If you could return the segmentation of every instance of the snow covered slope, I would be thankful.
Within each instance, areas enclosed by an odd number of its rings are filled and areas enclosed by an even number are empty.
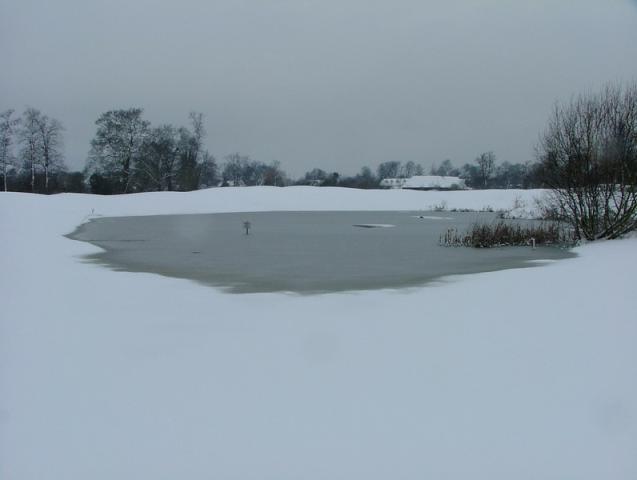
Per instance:
[[[637,238],[588,245],[578,249],[579,257],[534,269],[514,270],[452,278],[435,286],[404,291],[378,291],[301,297],[280,294],[228,295],[192,282],[147,274],[115,272],[79,260],[96,247],[62,237],[90,215],[130,215],[272,210],[416,210],[444,204],[449,208],[511,208],[516,198],[530,204],[537,191],[431,192],[371,191],[303,187],[279,189],[263,187],[105,197],[85,195],[38,196],[0,193],[0,309],[0,478],[10,480],[61,479],[267,479],[560,479],[631,480],[637,478],[637,319],[634,306]]]

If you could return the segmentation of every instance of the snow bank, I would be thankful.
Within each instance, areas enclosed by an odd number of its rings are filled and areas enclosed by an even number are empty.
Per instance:
[[[51,479],[225,478],[330,479],[440,478],[455,479],[637,479],[637,323],[634,312],[634,276],[637,266],[637,239],[591,244],[578,249],[580,257],[535,268],[457,277],[428,288],[297,297],[278,294],[230,295],[191,282],[146,274],[115,272],[82,262],[79,257],[96,247],[62,237],[90,215],[129,215],[278,210],[418,210],[445,203],[448,208],[510,208],[517,197],[531,204],[538,192],[477,191],[459,192],[362,191],[302,187],[222,189],[180,194],[159,193],[111,197],[82,195],[38,196],[0,193],[1,237],[0,394],[0,477],[12,480]]]
[[[376,190],[362,190],[333,187],[308,187],[300,186],[283,188],[269,187],[242,187],[209,189],[192,192],[164,192],[111,196],[64,194],[47,197],[46,206],[61,208],[68,212],[75,211],[80,218],[90,216],[91,212],[105,216],[119,216],[188,213],[232,212],[253,211],[286,211],[401,210],[467,209],[472,210],[507,210],[521,204],[531,209],[543,194],[544,190],[486,190],[446,192],[440,191]],[[1,198],[3,211],[13,211],[12,205],[16,203],[27,208],[42,208],[42,198],[28,194],[8,193]]]

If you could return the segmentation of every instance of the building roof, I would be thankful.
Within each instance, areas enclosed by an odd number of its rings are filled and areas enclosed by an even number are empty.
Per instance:
[[[406,180],[402,187],[404,188],[441,189],[462,189],[466,188],[464,180],[458,177],[448,176],[414,176],[407,179]]]

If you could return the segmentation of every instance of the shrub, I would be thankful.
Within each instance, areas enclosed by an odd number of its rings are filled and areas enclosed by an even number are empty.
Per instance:
[[[577,236],[589,240],[618,237],[637,227],[637,83],[627,88],[608,87],[600,94],[577,97],[566,105],[556,105],[547,129],[542,136],[537,150],[540,162],[539,173],[543,181],[552,191],[549,201],[553,215],[571,224]]]

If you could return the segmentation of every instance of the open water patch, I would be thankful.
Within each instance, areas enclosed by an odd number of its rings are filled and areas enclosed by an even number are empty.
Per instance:
[[[494,213],[457,213],[372,211],[367,212],[273,212],[205,214],[99,218],[82,225],[68,237],[98,245],[103,251],[84,258],[119,271],[147,272],[194,280],[234,293],[277,292],[293,292],[305,294],[358,290],[411,287],[425,284],[445,276],[534,266],[545,260],[557,260],[575,255],[567,250],[554,247],[529,248],[511,247],[485,249],[445,248],[438,245],[443,219],[445,229],[450,225],[462,231],[474,223],[497,221]],[[245,233],[244,224],[250,222],[249,234]]]

